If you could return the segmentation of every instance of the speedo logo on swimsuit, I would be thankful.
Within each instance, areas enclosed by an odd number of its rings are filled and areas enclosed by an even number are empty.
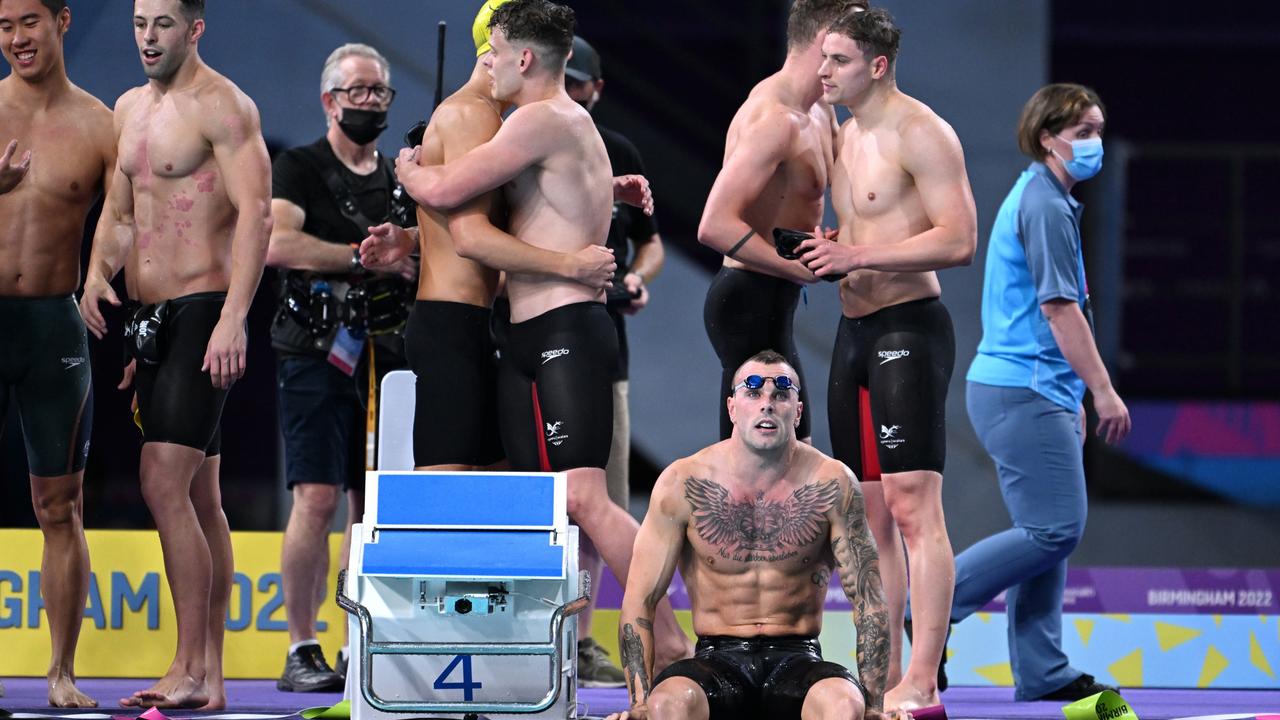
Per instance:
[[[886,426],[881,424],[879,436],[880,444],[888,449],[895,449],[907,440],[898,436],[903,427],[899,425]]]
[[[898,359],[907,357],[911,354],[909,350],[895,350],[893,351],[879,351],[878,356],[881,360],[881,365]]]
[[[559,349],[549,350],[541,353],[542,360],[542,364],[546,364],[552,360],[562,356],[566,356],[570,354],[570,349],[561,348]]]
[[[61,362],[65,365],[64,369],[67,370],[74,368],[86,362],[85,357],[62,357]]]

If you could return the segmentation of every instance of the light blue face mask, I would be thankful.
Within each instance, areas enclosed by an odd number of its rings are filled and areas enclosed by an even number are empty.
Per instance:
[[[1092,178],[1101,170],[1104,152],[1101,137],[1096,137],[1087,139],[1070,141],[1058,136],[1062,140],[1070,143],[1073,153],[1073,158],[1069,161],[1063,160],[1065,171],[1076,181],[1083,181]],[[1054,154],[1062,160],[1061,156],[1054,150]]]

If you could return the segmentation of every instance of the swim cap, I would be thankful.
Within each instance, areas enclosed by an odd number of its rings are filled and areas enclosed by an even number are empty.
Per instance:
[[[494,11],[511,0],[485,0],[474,20],[472,28],[473,39],[476,49],[476,56],[478,57],[490,51],[490,29],[489,25]]]

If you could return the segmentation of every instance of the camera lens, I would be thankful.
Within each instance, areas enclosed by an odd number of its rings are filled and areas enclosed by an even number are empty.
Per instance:
[[[455,603],[454,609],[459,614],[467,614],[471,612],[473,608],[472,602],[466,598],[460,598]]]

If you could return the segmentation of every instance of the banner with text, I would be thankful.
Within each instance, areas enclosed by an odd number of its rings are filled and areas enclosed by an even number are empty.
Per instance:
[[[77,674],[83,677],[155,677],[167,670],[177,642],[172,596],[165,577],[158,535],[151,531],[90,531],[86,532],[93,570],[76,660]],[[227,678],[275,678],[282,672],[289,643],[279,569],[282,533],[238,532],[232,534],[235,570],[226,622],[225,669]],[[0,647],[0,676],[43,676],[48,668],[50,645],[48,624],[41,593],[41,533],[37,530],[0,530]],[[342,643],[346,616],[331,600],[324,601],[320,614],[319,638],[331,660]],[[331,599],[336,582],[341,535],[329,537],[330,563],[326,597]]]

